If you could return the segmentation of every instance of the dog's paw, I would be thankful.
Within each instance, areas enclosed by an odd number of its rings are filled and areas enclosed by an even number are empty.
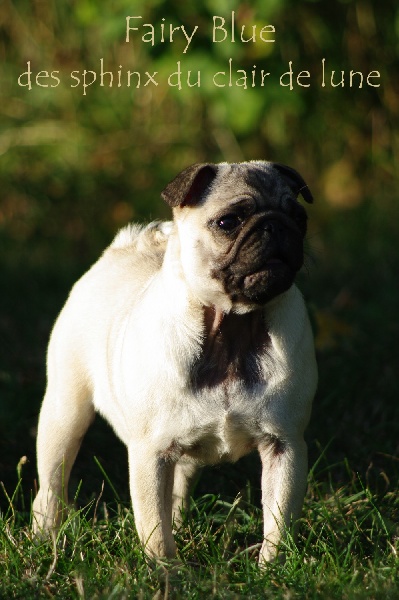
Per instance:
[[[264,540],[261,547],[259,555],[258,563],[260,568],[266,568],[268,564],[276,562],[284,564],[286,557],[284,552],[279,551],[279,547],[275,544],[267,540]]]

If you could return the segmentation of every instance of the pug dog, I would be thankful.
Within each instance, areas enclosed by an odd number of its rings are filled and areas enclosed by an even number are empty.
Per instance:
[[[137,532],[147,554],[155,559],[174,558],[177,552],[171,525],[180,526],[181,512],[188,509],[191,485],[200,467],[235,460],[257,449],[262,463],[261,487],[264,524],[259,563],[274,560],[286,529],[300,516],[307,482],[307,448],[303,437],[316,387],[317,375],[313,338],[304,302],[294,280],[303,263],[307,216],[297,197],[312,203],[312,195],[302,177],[294,169],[273,162],[255,161],[232,164],[195,164],[182,171],[162,192],[162,197],[173,210],[173,221],[129,226],[121,230],[96,264],[76,283],[54,326],[49,344],[47,365],[48,383],[39,418],[37,448],[40,488],[32,506],[35,533],[44,535],[58,528],[66,507],[69,475],[84,435],[97,410],[111,425],[128,449],[130,490]]]

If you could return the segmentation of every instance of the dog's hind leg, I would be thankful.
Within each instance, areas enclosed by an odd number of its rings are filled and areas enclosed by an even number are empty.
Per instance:
[[[55,376],[56,384],[50,379],[41,409],[38,428],[37,445],[37,458],[40,489],[33,503],[33,531],[39,535],[45,535],[57,528],[61,521],[68,501],[67,490],[69,476],[83,438],[94,417],[94,409],[87,389],[73,380],[72,373],[68,372]]]

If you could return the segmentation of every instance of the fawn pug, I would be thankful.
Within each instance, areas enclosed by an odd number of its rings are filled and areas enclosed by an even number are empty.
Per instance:
[[[173,220],[123,228],[95,265],[76,283],[54,327],[48,349],[48,384],[40,414],[37,445],[40,488],[33,505],[35,531],[42,534],[57,528],[67,501],[67,481],[84,435],[97,410],[109,422],[128,449],[131,496],[137,530],[146,552],[153,557],[174,557],[177,552],[171,525],[180,523],[181,508],[187,508],[191,484],[201,466],[235,460],[257,449],[262,463],[261,484],[264,528],[259,562],[274,560],[285,528],[300,515],[307,481],[307,451],[303,436],[316,387],[317,374],[312,333],[303,299],[293,281],[303,262],[307,217],[297,195],[312,203],[312,196],[302,177],[291,168],[273,162],[253,161],[234,164],[195,164],[181,172],[162,192],[163,199],[173,208]]]

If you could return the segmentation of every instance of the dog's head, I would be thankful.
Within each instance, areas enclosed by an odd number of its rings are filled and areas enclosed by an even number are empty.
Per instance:
[[[213,305],[225,311],[244,312],[257,308],[290,288],[298,271],[303,263],[303,241],[306,233],[307,216],[303,206],[296,200],[299,193],[308,202],[312,202],[313,198],[305,182],[295,170],[280,164],[262,161],[241,163],[195,164],[181,172],[162,192],[163,199],[173,208],[179,241],[180,260],[186,281],[198,299],[206,305]]]

